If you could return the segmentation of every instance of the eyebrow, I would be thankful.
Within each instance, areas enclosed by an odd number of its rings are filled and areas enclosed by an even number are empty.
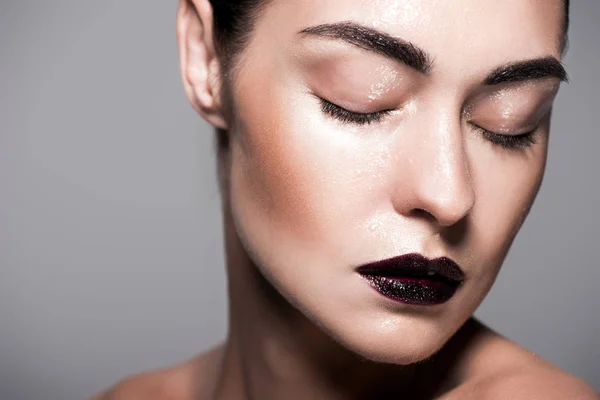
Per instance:
[[[562,81],[568,82],[568,76],[564,67],[556,58],[550,56],[543,58],[529,60],[502,66],[491,72],[486,78],[484,82],[487,85],[497,85],[503,83],[519,82],[531,80],[535,80],[547,78],[557,78]]]
[[[310,35],[341,40],[366,50],[377,53],[409,66],[423,74],[429,74],[432,68],[433,60],[428,53],[412,43],[365,26],[352,22],[338,22],[340,23],[323,24],[303,29],[298,34]],[[561,62],[551,56],[514,63],[501,66],[491,72],[484,80],[485,85],[494,85],[547,78],[557,78],[568,83],[568,76]]]
[[[407,65],[412,68],[424,74],[428,74],[432,65],[432,59],[426,52],[411,43],[367,27],[351,22],[339,22],[341,23],[325,24],[310,27],[302,30],[298,33],[342,40],[366,50],[377,53]]]

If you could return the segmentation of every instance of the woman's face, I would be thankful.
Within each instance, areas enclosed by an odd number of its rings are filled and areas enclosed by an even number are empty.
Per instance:
[[[474,312],[492,285],[508,249],[535,198],[542,180],[546,156],[551,106],[559,86],[561,71],[553,60],[560,60],[564,10],[562,1],[516,0],[331,0],[273,1],[265,8],[240,59],[231,86],[235,118],[230,121],[229,196],[236,229],[244,246],[262,274],[290,303],[344,346],[372,360],[405,364],[424,359],[440,348]],[[379,293],[357,270],[360,265],[416,252],[430,259],[447,256],[459,265],[465,277],[452,297],[442,303],[426,305],[394,300]]]

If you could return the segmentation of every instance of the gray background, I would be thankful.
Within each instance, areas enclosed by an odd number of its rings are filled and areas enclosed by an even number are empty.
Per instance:
[[[211,130],[189,107],[180,85],[175,36],[175,1],[2,0],[0,12],[0,400],[82,399],[130,373],[181,361],[223,338],[226,328],[226,305],[218,190],[216,186]],[[600,27],[600,0],[576,0],[572,7],[571,49],[566,62],[572,82],[563,88],[556,106],[548,169],[542,191],[507,260],[496,285],[476,315],[497,330],[600,388],[600,272],[597,231],[600,226],[600,137],[597,126],[600,107]]]

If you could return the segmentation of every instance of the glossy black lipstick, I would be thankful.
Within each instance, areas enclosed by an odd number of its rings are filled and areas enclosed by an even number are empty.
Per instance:
[[[419,254],[407,254],[400,256],[367,264],[356,268],[357,272],[369,282],[372,287],[385,297],[408,304],[417,305],[434,305],[444,303],[450,299],[464,280],[464,273],[456,263],[447,257],[438,258],[431,260]]]

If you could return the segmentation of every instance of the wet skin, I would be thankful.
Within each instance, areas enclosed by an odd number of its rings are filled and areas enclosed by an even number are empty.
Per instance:
[[[272,1],[258,16],[249,41],[230,72],[224,73],[212,39],[211,10],[207,0],[181,0],[178,15],[178,32],[184,87],[193,107],[212,125],[229,132],[229,148],[220,152],[219,163],[225,232],[230,307],[229,334],[224,344],[178,367],[128,379],[100,399],[307,399],[350,399],[395,397],[461,399],[596,398],[585,384],[470,319],[492,285],[511,244],[532,205],[544,176],[552,103],[565,76],[561,66],[564,9],[561,1],[513,0],[460,0],[449,2],[430,0],[338,0]],[[428,258],[449,257],[463,270],[465,279],[447,302],[426,306],[402,303],[378,294],[357,272],[358,266],[409,253],[419,253]]]

